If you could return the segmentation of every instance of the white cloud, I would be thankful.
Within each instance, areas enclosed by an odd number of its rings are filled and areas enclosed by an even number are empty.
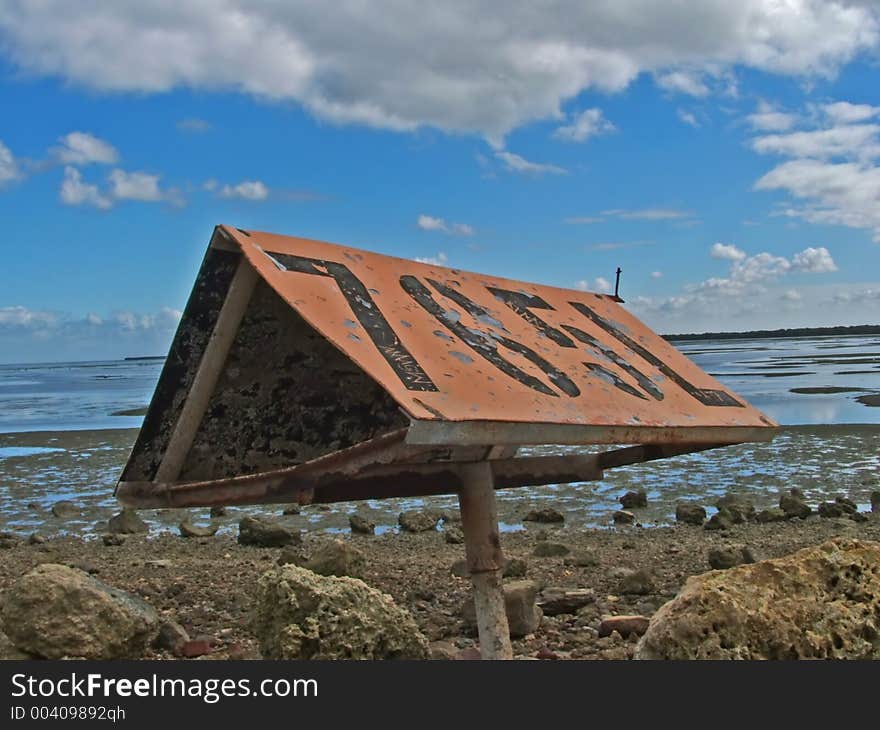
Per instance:
[[[5,307],[0,307],[0,328],[42,328],[54,326],[57,320],[57,315],[48,311],[33,310],[20,306],[9,306]]]
[[[108,177],[111,184],[111,195],[118,200],[133,200],[145,202],[154,202],[162,200],[166,197],[159,185],[159,176],[141,172],[126,172],[120,169],[114,169]]]
[[[715,243],[710,250],[710,255],[714,258],[723,259],[733,261],[740,261],[746,258],[747,254],[736,246],[732,244]]]
[[[784,292],[781,297],[784,301],[791,302],[798,302],[802,300],[802,295],[798,291],[793,289],[789,289]]]
[[[677,111],[677,115],[681,121],[695,128],[699,128],[701,126],[695,115],[693,113],[683,109],[679,108]]]
[[[582,142],[591,137],[616,131],[615,125],[605,118],[601,109],[591,108],[584,111],[574,117],[571,124],[559,127],[554,131],[553,136],[564,141],[577,142]]]
[[[591,282],[587,280],[580,280],[575,284],[575,288],[581,291],[590,291],[598,293],[609,293],[612,287],[611,283],[603,277],[597,277]]]
[[[444,219],[423,214],[418,216],[417,221],[417,226],[423,230],[443,232],[451,235],[472,236],[475,232],[472,226],[464,223],[447,223]]]
[[[650,275],[652,279],[659,279],[663,277],[663,272],[659,271],[652,271]]]
[[[335,4],[330,23],[326,5],[305,0],[237,0],[152,3],[147,13],[139,3],[93,0],[86,11],[68,0],[8,1],[0,4],[0,42],[9,61],[25,72],[58,77],[83,87],[107,91],[165,92],[177,88],[237,91],[273,100],[295,100],[321,118],[400,130],[429,125],[448,131],[478,133],[495,140],[530,120],[558,118],[562,103],[586,90],[621,91],[643,72],[654,73],[670,88],[701,93],[704,73],[719,79],[734,66],[808,78],[830,75],[861,52],[877,48],[880,31],[877,8],[869,3],[811,0],[758,0],[658,3],[654,0],[596,3],[560,0],[548,7],[525,0],[511,0],[500,13],[496,3],[485,0],[414,5],[391,0]]]
[[[854,104],[844,101],[840,101],[824,105],[822,108],[825,114],[830,118],[832,122],[845,124],[862,122],[880,115],[880,107],[863,104]]]
[[[198,118],[186,118],[178,121],[176,126],[179,131],[193,133],[203,133],[209,131],[211,128],[211,124],[206,120]]]
[[[581,216],[579,217],[573,217],[565,218],[563,222],[567,224],[578,225],[586,225],[604,222],[604,218],[597,216]]]
[[[794,255],[792,262],[793,270],[810,273],[827,273],[837,271],[837,267],[828,249],[824,247],[810,247]]]
[[[18,178],[20,174],[16,160],[9,148],[0,140],[0,185],[9,182]]]
[[[101,193],[96,185],[84,182],[80,171],[73,167],[67,166],[64,170],[64,175],[60,190],[60,198],[63,203],[74,206],[86,205],[105,210],[112,207],[112,201],[106,196]]]
[[[446,266],[448,259],[447,255],[443,252],[438,252],[435,256],[429,257],[416,257],[415,261],[425,264],[440,266]]]
[[[665,90],[676,93],[680,93],[697,97],[703,97],[709,94],[710,90],[701,78],[700,74],[678,70],[658,75],[656,79],[658,85]]]
[[[495,151],[495,156],[502,161],[508,171],[539,175],[542,174],[567,174],[567,170],[561,167],[550,164],[530,162],[521,156],[511,152],[503,150]]]
[[[220,189],[219,196],[226,198],[238,198],[251,201],[262,201],[267,199],[269,195],[269,188],[262,181],[257,180],[253,181],[243,181],[235,186],[225,185]]]
[[[789,217],[802,219],[811,223],[839,225],[871,231],[876,241],[880,242],[880,125],[868,122],[880,108],[836,102],[824,105],[820,114],[814,116],[815,128],[783,134],[759,136],[752,141],[753,148],[760,152],[768,152],[789,157],[758,179],[753,187],[758,190],[780,190],[786,192],[799,203],[780,206],[778,212]]]
[[[747,116],[746,119],[754,130],[775,132],[788,130],[796,123],[797,119],[796,115],[779,111],[772,105],[763,100],[758,103],[758,108],[756,112]]]
[[[109,143],[88,133],[75,131],[60,138],[58,147],[53,148],[52,152],[59,162],[69,165],[108,164],[115,164],[119,158],[117,150]]]
[[[613,209],[602,211],[601,215],[620,218],[626,220],[647,220],[652,221],[689,219],[694,217],[693,212],[667,208],[648,208],[644,209]]]

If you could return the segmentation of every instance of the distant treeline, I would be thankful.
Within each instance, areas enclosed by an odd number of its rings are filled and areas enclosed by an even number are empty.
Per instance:
[[[862,325],[858,326],[845,326],[806,328],[798,328],[736,332],[716,332],[681,334],[671,334],[663,335],[664,339],[679,341],[719,340],[776,338],[793,337],[822,336],[867,335],[880,335],[880,325]]]

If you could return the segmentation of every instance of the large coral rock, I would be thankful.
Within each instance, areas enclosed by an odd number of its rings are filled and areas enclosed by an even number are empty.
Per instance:
[[[392,598],[357,579],[345,577],[325,577],[288,563],[268,571],[259,579],[253,625],[263,656],[270,659],[427,659],[429,654],[428,643],[409,614],[395,604]]]
[[[140,656],[158,629],[158,615],[152,607],[137,597],[103,583],[81,571],[60,564],[42,564],[22,577],[5,592],[0,617],[4,633],[19,650],[48,659],[71,657],[98,659],[135,658]]]
[[[841,538],[835,539],[781,558],[740,566],[723,572],[715,571],[689,578],[679,595],[660,609],[654,616],[636,651],[636,657],[642,659],[717,659],[880,658],[880,543]]]

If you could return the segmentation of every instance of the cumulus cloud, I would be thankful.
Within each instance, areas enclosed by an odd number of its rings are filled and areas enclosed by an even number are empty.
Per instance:
[[[571,142],[582,142],[592,137],[616,131],[615,125],[605,118],[601,109],[592,108],[575,115],[570,124],[559,127],[554,131],[553,136],[558,139]]]
[[[495,152],[495,156],[504,163],[505,167],[508,171],[535,175],[548,174],[567,174],[567,170],[561,167],[551,164],[531,162],[519,155],[505,150],[499,150]]]
[[[84,182],[81,171],[68,165],[64,170],[64,175],[60,189],[60,199],[65,205],[78,206],[83,205],[105,210],[112,207],[112,201],[100,192],[97,185]]]
[[[650,275],[652,279],[659,279],[663,277],[663,272],[661,271],[652,271]]]
[[[74,131],[60,138],[59,145],[52,150],[54,157],[63,164],[72,165],[107,164],[115,164],[119,158],[117,150],[109,143],[95,136],[85,132]]]
[[[677,109],[677,115],[681,121],[695,128],[699,128],[700,124],[697,118],[693,113],[683,109]]]
[[[756,190],[777,190],[786,192],[797,202],[782,206],[778,213],[812,223],[840,225],[870,231],[876,241],[880,242],[880,125],[872,120],[880,112],[880,108],[835,101],[823,106],[813,119],[812,128],[781,134],[760,135],[752,140],[752,147],[758,152],[788,157],[757,180],[754,186]]]
[[[603,277],[597,277],[591,282],[587,279],[576,281],[575,288],[581,291],[590,291],[600,293],[609,293],[612,287],[611,283]]]
[[[736,246],[731,244],[715,243],[710,250],[710,254],[713,258],[724,259],[732,261],[740,261],[746,258],[747,254]]]
[[[267,199],[269,195],[269,188],[261,181],[256,180],[252,181],[243,181],[235,186],[225,185],[220,189],[219,196],[226,198],[237,198],[252,201],[262,201]]]
[[[442,232],[450,235],[471,236],[475,232],[472,226],[464,223],[448,223],[442,218],[422,214],[418,216],[416,224],[421,230]]]
[[[166,198],[159,185],[159,176],[141,172],[127,172],[120,169],[114,169],[109,176],[111,187],[111,194],[118,200],[133,200],[147,202],[155,202]]]
[[[757,111],[747,116],[746,119],[753,129],[759,131],[785,131],[793,127],[797,120],[796,115],[779,111],[772,105],[767,102],[762,100],[758,105]]]
[[[794,255],[792,262],[792,266],[793,270],[811,273],[827,273],[837,271],[837,267],[828,249],[824,247],[810,247]]]
[[[8,147],[0,140],[0,185],[9,182],[18,178],[20,173],[18,167],[17,161]]]
[[[438,266],[446,266],[448,262],[448,256],[442,251],[433,256],[429,257],[416,257],[415,261],[425,264],[428,264]]]
[[[55,76],[84,87],[106,91],[166,92],[178,88],[238,91],[273,100],[295,100],[320,118],[399,130],[428,125],[449,131],[478,133],[496,140],[529,120],[559,118],[561,104],[585,90],[620,91],[646,71],[671,90],[702,95],[706,73],[714,78],[735,66],[803,77],[827,76],[861,52],[877,48],[880,29],[876,5],[838,0],[758,0],[658,3],[654,0],[602,3],[556,0],[548,5],[519,0],[506,3],[502,14],[489,0],[412,5],[391,0],[336,4],[332,23],[323,4],[308,1],[237,0],[152,3],[149,13],[136,3],[93,0],[86,11],[66,0],[9,0],[0,5],[0,43],[9,61],[28,73]]]

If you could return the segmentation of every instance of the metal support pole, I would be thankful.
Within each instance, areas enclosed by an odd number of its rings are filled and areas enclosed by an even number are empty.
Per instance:
[[[497,520],[497,513],[491,465],[487,461],[461,466],[462,486],[459,498],[468,567],[472,580],[479,639],[482,659],[512,659],[512,652],[503,591],[501,570],[503,563]]]

